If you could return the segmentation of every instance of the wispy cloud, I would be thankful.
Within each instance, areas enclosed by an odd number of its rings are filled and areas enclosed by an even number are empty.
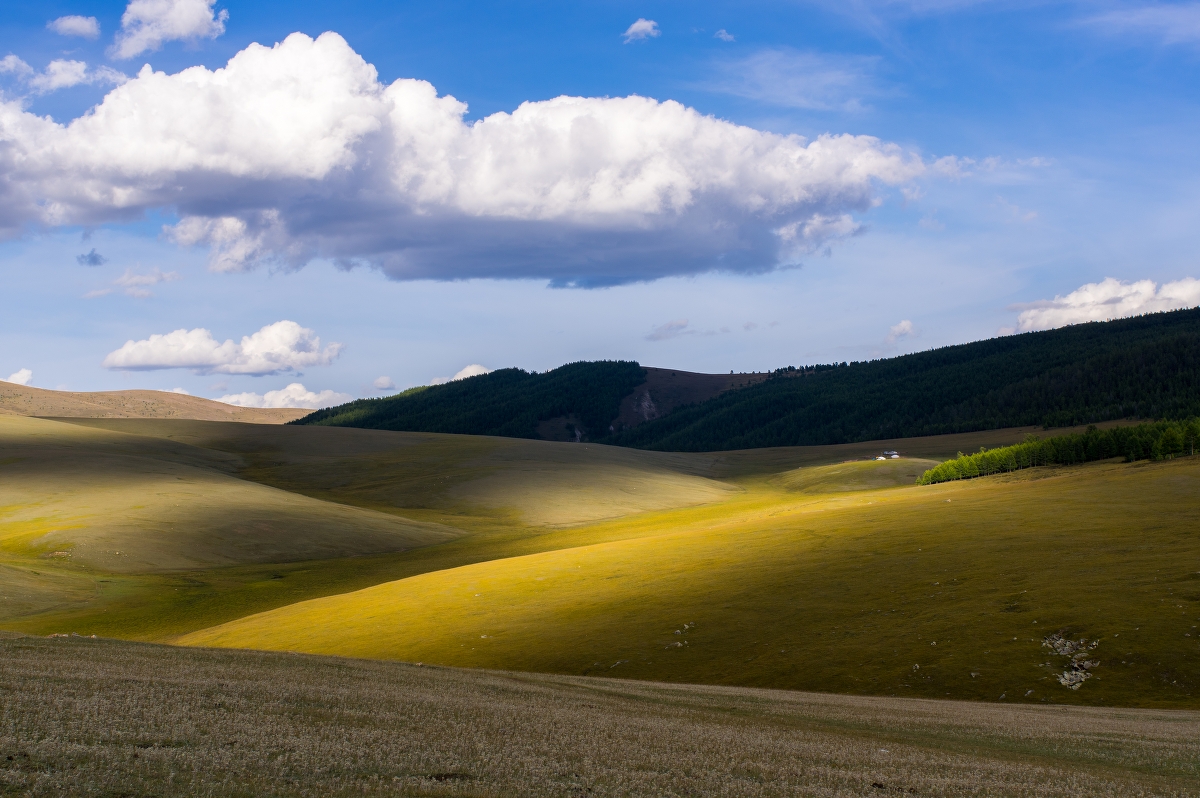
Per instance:
[[[1112,10],[1084,19],[1083,24],[1116,38],[1154,39],[1164,44],[1200,44],[1200,3],[1157,3]]]
[[[651,333],[645,336],[646,340],[653,341],[660,341],[667,340],[687,334],[694,334],[695,330],[688,330],[689,322],[686,318],[667,322],[654,328]]]
[[[151,296],[150,286],[182,279],[181,275],[175,271],[163,272],[156,267],[147,273],[137,273],[128,268],[123,275],[115,280],[113,284],[116,288],[104,288],[91,291],[84,295],[85,298],[95,298],[108,295],[118,288],[122,289],[126,295],[137,298],[147,298]],[[82,255],[77,258],[81,264],[98,265],[106,261],[99,257],[99,263],[92,263],[86,259],[96,254],[94,249],[87,256]]]
[[[725,42],[734,42],[736,37],[723,28],[718,30],[714,34],[714,38],[718,39]]]
[[[863,109],[865,98],[878,93],[871,77],[878,59],[871,57],[832,55],[781,48],[761,50],[742,59],[717,61],[717,77],[701,87],[711,91],[742,97],[777,106],[810,110],[832,110],[853,111]]]

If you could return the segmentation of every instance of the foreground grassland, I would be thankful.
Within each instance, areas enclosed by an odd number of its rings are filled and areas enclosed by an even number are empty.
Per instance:
[[[194,645],[286,650],[522,671],[899,696],[1150,707],[1200,708],[1200,458],[1133,464],[1105,462],[926,487],[912,484],[924,468],[957,452],[1019,441],[1025,430],[854,445],[703,454],[673,454],[537,441],[325,428],[144,420],[50,421],[0,418],[0,627],[36,633],[69,632]],[[1042,645],[1053,632],[1096,643],[1089,678],[1073,691],[1059,682],[1072,660]],[[882,462],[857,459],[893,447],[906,457]]]
[[[1024,706],[824,695],[739,688],[670,685],[621,680],[445,669],[401,664],[237,651],[190,650],[104,640],[0,638],[0,794],[43,796],[105,795],[288,796],[409,795],[425,796],[900,795],[945,796],[1200,796],[1200,713],[1175,711]]]

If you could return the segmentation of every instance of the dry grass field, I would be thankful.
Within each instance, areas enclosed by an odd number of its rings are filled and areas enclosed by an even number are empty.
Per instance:
[[[95,392],[73,392],[49,390],[0,381],[0,415],[15,415],[39,417],[106,418],[158,418],[244,422],[264,424],[281,424],[307,415],[312,411],[293,408],[243,408],[197,397],[169,392],[146,390]]]
[[[477,671],[285,654],[187,649],[81,638],[12,637],[0,640],[0,794],[31,796],[391,796],[863,796],[1192,796],[1200,794],[1200,714],[1194,712],[1007,705],[843,696],[738,688],[671,685],[622,680]]]

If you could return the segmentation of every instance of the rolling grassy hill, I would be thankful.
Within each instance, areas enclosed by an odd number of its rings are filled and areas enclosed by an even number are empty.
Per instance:
[[[743,483],[744,493],[715,505],[651,513],[617,522],[622,535],[601,542],[436,571],[347,594],[301,603],[185,636],[184,644],[291,650],[467,666],[857,693],[1137,705],[1200,706],[1200,573],[1200,541],[1192,532],[1200,526],[1200,460],[1186,459],[1158,464],[1103,464],[932,487],[869,487],[912,478],[892,463],[817,468],[799,485],[788,477]],[[1077,692],[1058,683],[1072,662],[1044,646],[1044,637],[1059,632],[1097,642],[1101,665]]]
[[[576,363],[539,375],[511,369],[383,399],[365,400],[317,412],[293,423],[400,430],[591,440],[610,444],[665,451],[713,451],[800,445],[822,445],[1026,426],[1061,427],[1125,418],[1184,418],[1200,414],[1200,312],[1200,308],[1004,337],[869,362],[785,368],[768,375],[690,375],[621,362]]]
[[[39,417],[106,418],[160,418],[281,424],[306,415],[311,411],[293,408],[243,408],[197,397],[161,391],[137,390],[99,392],[73,392],[49,390],[0,381],[0,415],[15,415]]]
[[[1144,706],[1197,707],[1200,542],[1191,533],[1200,521],[1200,458],[1048,468],[927,487],[912,484],[923,469],[960,451],[1020,441],[1028,428],[877,443],[687,454],[529,440],[320,427],[113,419],[62,422],[0,418],[4,430],[0,480],[30,472],[18,501],[0,510],[0,628],[418,660],[430,663],[899,696]],[[1059,632],[1098,643],[1092,675],[1077,691],[1058,683],[1073,661],[1041,644]],[[895,461],[864,460],[886,447],[906,455]],[[249,498],[239,505],[220,500],[238,490]],[[205,534],[184,533],[200,519]]]

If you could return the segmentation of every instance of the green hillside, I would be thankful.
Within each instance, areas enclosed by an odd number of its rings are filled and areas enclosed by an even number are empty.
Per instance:
[[[608,443],[672,451],[709,451],[877,440],[1032,425],[1057,427],[1126,418],[1183,418],[1200,414],[1200,308],[998,338],[882,360],[811,369],[784,369],[762,384],[725,394],[616,435]]]
[[[620,400],[645,380],[645,371],[635,362],[619,361],[576,362],[541,374],[509,368],[441,385],[415,389],[391,397],[362,400],[316,412],[293,423],[308,425],[341,426],[403,431],[436,432],[534,438],[539,422],[560,417],[571,417],[584,433],[606,432],[611,421],[618,415]]]
[[[823,445],[1027,426],[1060,427],[1129,418],[1182,418],[1200,415],[1200,308],[997,338],[881,360],[779,369],[767,380],[728,391],[609,435],[623,398],[645,391],[645,369],[626,361],[579,362],[537,375],[513,368],[444,385],[415,389],[390,398],[362,400],[316,412],[293,424],[538,438],[538,423],[562,418],[585,438],[621,446],[669,451],[717,451],[782,446]]]

